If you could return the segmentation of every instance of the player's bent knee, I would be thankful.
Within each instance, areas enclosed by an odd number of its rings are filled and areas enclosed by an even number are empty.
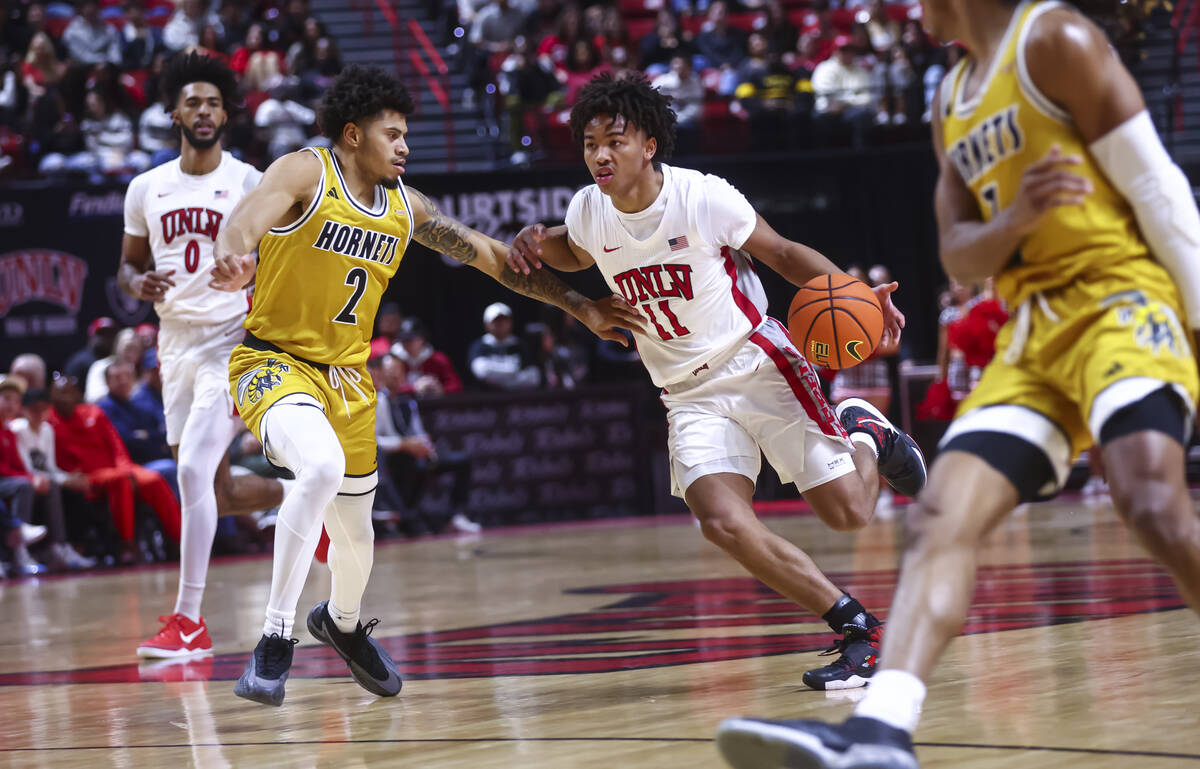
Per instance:
[[[1164,481],[1137,483],[1118,491],[1114,488],[1114,505],[1132,528],[1150,545],[1168,546],[1172,543],[1185,539],[1190,531],[1189,522],[1179,519],[1175,512],[1174,498],[1177,491],[1173,485]]]
[[[708,541],[726,551],[732,552],[740,550],[749,537],[750,531],[748,524],[738,515],[726,512],[716,512],[697,517],[700,521],[702,534]]]

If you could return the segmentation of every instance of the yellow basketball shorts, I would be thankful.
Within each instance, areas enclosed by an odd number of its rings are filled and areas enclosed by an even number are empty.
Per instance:
[[[267,410],[286,396],[300,394],[311,396],[321,407],[338,437],[345,456],[347,477],[365,477],[376,471],[377,463],[375,429],[376,423],[376,394],[365,365],[348,370],[357,373],[362,381],[342,382],[340,389],[330,382],[329,370],[295,358],[286,352],[257,350],[240,344],[231,353],[229,373],[231,393],[236,407],[248,428],[266,445],[261,432],[261,421]]]
[[[1074,458],[1099,440],[1103,426],[1115,413],[1165,388],[1175,393],[1189,415],[1182,434],[1188,435],[1200,384],[1189,334],[1180,323],[1182,301],[1164,272],[1165,280],[1154,286],[1118,278],[1089,283],[1079,282],[1035,296],[1013,312],[997,337],[996,356],[985,369],[978,385],[960,405],[957,416],[940,443],[940,448],[976,452],[1012,479],[1016,470],[1000,466],[1011,459],[994,460],[988,455],[1008,451],[1014,437],[1040,449],[1046,462],[1035,456],[1034,464],[1051,469],[1040,477],[1053,477],[1023,497],[1050,496],[1063,486]]]

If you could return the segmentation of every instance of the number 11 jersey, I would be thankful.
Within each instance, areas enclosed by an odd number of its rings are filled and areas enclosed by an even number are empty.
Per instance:
[[[172,280],[176,283],[155,306],[158,316],[164,320],[198,324],[220,324],[245,315],[248,308],[246,293],[218,291],[209,287],[213,262],[213,247],[219,232],[238,202],[257,185],[262,173],[224,151],[219,166],[208,174],[196,175],[183,172],[179,158],[140,174],[131,181],[126,192],[124,211],[124,231],[129,235],[148,238],[154,269],[161,271],[175,270]]]
[[[565,218],[570,239],[593,257],[611,289],[640,310],[646,320],[647,334],[636,338],[640,355],[656,386],[663,387],[683,380],[740,347],[766,316],[767,298],[749,256],[740,250],[757,225],[757,213],[738,190],[720,177],[662,164],[663,185],[656,201],[643,211],[630,214],[619,211],[595,183],[582,189],[572,199]]]

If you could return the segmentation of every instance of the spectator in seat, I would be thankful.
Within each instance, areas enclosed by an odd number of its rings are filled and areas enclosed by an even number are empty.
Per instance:
[[[283,57],[278,51],[266,49],[265,29],[261,23],[254,23],[248,28],[242,45],[235,49],[231,57],[230,66],[233,71],[240,76],[244,76],[254,56],[264,56],[278,59],[278,70],[282,71],[283,63]]]
[[[119,360],[109,365],[105,373],[109,393],[95,404],[102,409],[119,435],[133,462],[145,465],[171,456],[164,429],[160,429],[161,421],[157,413],[144,407],[144,401],[134,402],[132,398],[137,380],[133,366],[126,362]]]
[[[527,152],[531,146],[543,146],[544,113],[562,106],[563,98],[560,82],[547,58],[534,55],[527,37],[517,36],[513,53],[504,60],[498,75],[500,91],[503,96],[510,123],[509,127],[510,147],[513,153],[510,161],[517,165],[528,160]]]
[[[88,65],[107,64],[120,65],[122,60],[120,37],[116,29],[105,23],[100,16],[100,5],[98,0],[80,0],[76,7],[77,13],[64,31],[62,36],[70,58],[79,64]]]
[[[569,51],[574,43],[584,37],[582,21],[582,12],[577,4],[572,3],[565,6],[557,20],[553,33],[545,36],[537,46],[537,55],[544,69],[550,69],[564,74]]]
[[[181,0],[178,8],[163,29],[163,41],[166,47],[172,51],[181,51],[189,47],[201,44],[201,34],[205,26],[213,26],[220,36],[224,31],[219,17],[215,13],[207,12],[204,0]]]
[[[135,329],[127,328],[118,332],[112,354],[93,363],[88,369],[84,395],[85,401],[89,403],[96,403],[107,394],[108,390],[107,380],[105,375],[107,367],[117,360],[122,360],[135,366],[139,364],[144,351],[141,340],[138,336]]]
[[[398,335],[404,319],[399,305],[394,302],[384,302],[380,307],[376,317],[376,334],[370,344],[370,357],[377,358],[389,352],[398,339]]]
[[[380,486],[385,486],[384,475],[388,475],[383,504],[399,505],[413,516],[410,522],[418,531],[422,528],[442,529],[436,522],[431,526],[420,514],[419,505],[422,494],[429,482],[444,474],[453,474],[450,500],[452,515],[449,525],[461,532],[477,532],[482,528],[466,516],[465,507],[470,488],[471,461],[464,453],[439,454],[422,423],[417,403],[408,389],[409,370],[406,364],[396,356],[388,354],[380,358],[378,374],[382,387],[377,403],[377,441],[380,454]]]
[[[342,63],[336,43],[329,37],[323,37],[316,41],[313,61],[303,70],[296,73],[300,78],[305,93],[318,94],[323,93],[332,83],[342,68]]]
[[[155,54],[163,48],[162,34],[161,30],[150,25],[146,20],[143,0],[127,0],[124,6],[125,23],[122,28],[121,36],[122,56],[121,63],[123,68],[129,70],[148,70],[152,64]]]
[[[611,66],[601,60],[599,53],[593,43],[586,39],[579,39],[572,45],[568,58],[564,83],[566,88],[565,102],[567,106],[573,105],[580,89],[598,74],[602,72],[611,71]]]
[[[864,24],[871,46],[875,51],[884,52],[900,41],[901,35],[901,29],[898,22],[890,18],[883,0],[870,0],[867,11],[867,19]]]
[[[696,45],[705,60],[706,67],[726,69],[737,67],[745,57],[747,49],[746,34],[741,30],[728,24],[728,6],[725,0],[714,0],[709,7],[707,19],[702,30],[696,37]]]
[[[657,14],[655,31],[642,39],[640,45],[641,63],[647,74],[652,78],[669,70],[671,60],[676,56],[693,57],[696,51],[692,43],[683,36],[676,16],[668,7],[662,7]]]
[[[781,0],[768,0],[764,8],[765,12],[760,25],[755,25],[767,38],[769,50],[783,56],[795,50],[798,42],[799,31],[791,22]]]
[[[308,142],[308,129],[316,123],[316,111],[296,100],[298,96],[296,82],[288,78],[279,78],[269,88],[270,96],[259,105],[254,117],[254,126],[264,133],[268,143],[268,153],[270,161],[301,148]]]
[[[404,320],[399,330],[397,343],[393,346],[391,352],[405,363],[413,377],[412,384],[415,391],[419,396],[438,395],[461,392],[463,387],[451,361],[444,353],[435,350],[429,342],[428,330],[418,318],[411,317]]]
[[[506,53],[511,51],[515,38],[521,33],[527,22],[527,15],[524,10],[507,0],[493,0],[476,14],[471,27],[469,38],[470,43],[487,54]]]
[[[92,174],[94,181],[99,181],[99,175],[131,175],[149,169],[150,159],[148,153],[135,149],[133,126],[129,117],[114,108],[100,89],[88,90],[85,100],[86,116],[80,125],[86,147],[85,151],[66,156],[59,153],[52,153],[43,158],[38,170],[45,174],[67,171]]]
[[[680,55],[671,59],[671,70],[652,80],[652,86],[672,98],[672,105],[677,115],[676,131],[677,135],[676,144],[678,153],[682,155],[693,154],[699,151],[700,128],[704,109],[704,86],[693,70],[691,57]]]
[[[539,369],[530,361],[522,343],[513,333],[513,320],[511,307],[497,301],[486,308],[483,315],[483,322],[487,333],[472,343],[468,351],[468,361],[472,374],[487,390],[513,390],[534,388],[540,385]]]
[[[56,89],[66,75],[68,64],[59,60],[49,35],[44,32],[38,32],[31,38],[21,66],[22,82],[30,98],[33,105],[50,91]]]
[[[139,145],[142,150],[150,154],[150,167],[155,167],[171,160],[179,155],[177,134],[171,113],[161,101],[153,101],[143,112],[138,121],[138,129]]]
[[[84,474],[63,472],[56,464],[54,432],[47,420],[50,404],[46,390],[39,388],[29,388],[22,397],[22,416],[12,421],[11,428],[16,437],[19,454],[32,479],[37,501],[41,503],[48,531],[49,551],[49,563],[56,571],[92,568],[97,563],[94,559],[83,556],[72,547],[67,538],[62,489],[66,488],[83,495],[91,489]]]
[[[802,78],[784,64],[780,54],[767,50],[764,40],[765,65],[760,69],[744,70],[748,77],[739,84],[735,94],[739,104],[749,115],[753,147],[763,150],[784,150],[794,143],[803,145],[808,142],[811,100],[807,98],[811,85],[807,78]]]
[[[10,367],[10,374],[23,382],[27,391],[35,389],[45,389],[47,373],[45,361],[38,355],[34,353],[24,353],[15,357]]]
[[[41,574],[47,570],[33,558],[26,547],[46,536],[46,527],[31,526],[35,489],[34,478],[29,472],[20,455],[15,434],[9,429],[8,424],[19,412],[24,389],[23,381],[10,377],[0,380],[0,502],[20,523],[12,521],[5,523],[6,543],[12,552],[14,569],[22,576]],[[39,479],[38,486],[43,488],[46,479]]]
[[[142,366],[143,375],[130,400],[133,405],[144,413],[152,414],[156,421],[156,431],[166,436],[164,401],[163,401],[161,376],[155,347],[147,350],[143,357]]]
[[[52,44],[57,59],[65,59],[68,53],[61,41],[54,40],[47,30],[45,4],[35,1],[25,6],[23,17],[20,11],[21,5],[17,4],[0,31],[0,37],[7,46],[10,53],[22,53],[27,51],[34,36],[40,33],[46,33]]]
[[[86,346],[72,355],[68,360],[63,369],[64,373],[78,381],[84,381],[87,377],[90,367],[98,360],[109,357],[113,352],[116,335],[119,329],[115,321],[108,317],[100,317],[93,320],[88,327],[88,342]]]
[[[836,55],[818,64],[812,75],[812,84],[815,94],[815,109],[817,116],[817,127],[823,144],[829,144],[848,135],[855,149],[864,146],[875,116],[871,73],[857,63],[858,51],[847,36],[841,36],[835,40]]]
[[[312,67],[316,59],[317,42],[326,36],[324,26],[316,18],[308,17],[304,23],[302,38],[292,43],[288,49],[285,58],[285,68],[288,73],[298,75]]]
[[[106,498],[118,534],[124,545],[123,562],[130,563],[139,559],[138,546],[135,540],[135,495],[151,507],[160,521],[166,536],[175,542],[179,542],[181,521],[179,503],[162,475],[132,462],[116,430],[99,406],[83,403],[78,383],[70,377],[58,377],[52,384],[50,396],[53,409],[48,416],[55,433],[57,465],[65,471],[85,473],[93,490],[90,496]]]

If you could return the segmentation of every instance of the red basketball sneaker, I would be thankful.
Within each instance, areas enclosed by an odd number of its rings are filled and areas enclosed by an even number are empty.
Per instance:
[[[213,650],[212,643],[202,616],[198,624],[182,614],[177,614],[166,616],[159,616],[158,621],[165,623],[162,629],[154,636],[141,644],[137,650],[138,657],[155,658],[170,658],[209,653]]]

